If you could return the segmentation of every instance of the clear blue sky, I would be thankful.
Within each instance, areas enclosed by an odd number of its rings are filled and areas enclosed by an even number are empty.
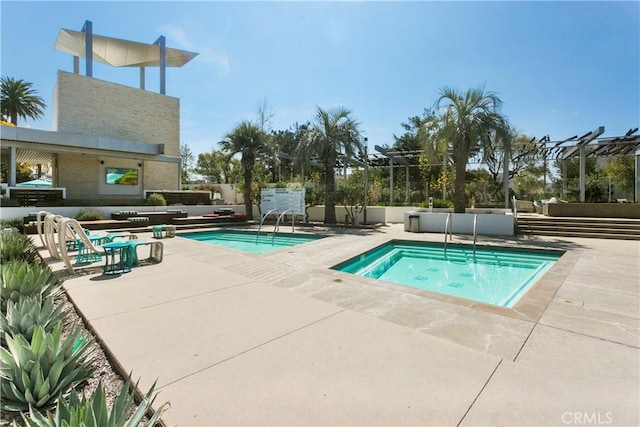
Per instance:
[[[95,34],[151,43],[163,34],[169,47],[198,51],[200,55],[182,68],[170,68],[167,74],[167,94],[181,99],[181,142],[189,145],[194,154],[210,151],[242,119],[255,119],[258,105],[266,98],[274,114],[271,127],[281,130],[313,118],[315,106],[345,106],[359,121],[370,146],[393,144],[393,134],[402,134],[401,122],[433,105],[442,86],[464,89],[481,85],[499,95],[504,102],[503,111],[515,127],[527,135],[562,139],[605,126],[605,136],[620,135],[640,123],[640,2],[221,2],[211,1],[189,2],[142,1],[130,2],[32,2],[0,1],[1,25],[1,74],[31,82],[49,106],[57,70],[72,71],[72,56],[52,49],[60,28],[80,30],[85,20],[92,21]],[[113,68],[94,63],[94,78],[138,87],[138,68]],[[51,129],[51,108],[43,119],[21,123],[34,128]],[[157,91],[157,69],[147,69],[147,89]]]

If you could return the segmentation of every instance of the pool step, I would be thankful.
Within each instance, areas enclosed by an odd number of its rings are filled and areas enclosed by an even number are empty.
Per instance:
[[[514,251],[506,253],[502,251],[487,248],[478,245],[475,256],[475,260],[497,260],[506,261],[504,260],[527,262],[540,262],[557,260],[558,257],[554,254],[540,253],[521,253]],[[440,257],[445,258],[444,250],[442,246],[427,245],[418,247],[413,245],[404,245],[398,244],[395,246],[409,252],[415,251],[419,254],[427,254]],[[446,258],[457,259],[474,259],[473,250],[471,246],[465,245],[463,248],[458,245],[448,245],[446,253]]]
[[[506,252],[490,250],[479,248],[474,256],[472,248],[448,247],[446,255],[442,246],[427,245],[421,246],[397,244],[393,247],[382,248],[366,256],[366,257],[374,260],[364,266],[348,272],[368,277],[377,278],[397,262],[399,258],[405,257],[443,261],[465,264],[474,262],[491,266],[507,266],[531,269],[535,269],[548,262],[555,262],[559,258],[555,255]]]
[[[215,236],[215,240],[222,241],[248,242],[252,243],[271,244],[273,240],[274,245],[279,245],[291,243],[293,241],[299,241],[302,243],[307,241],[300,236],[294,236],[287,234],[277,234],[274,240],[271,232],[267,234],[261,232],[258,238],[256,233],[246,232],[236,232],[232,233],[226,232],[212,232],[210,233],[190,233],[189,238],[200,241],[210,240],[211,236]]]

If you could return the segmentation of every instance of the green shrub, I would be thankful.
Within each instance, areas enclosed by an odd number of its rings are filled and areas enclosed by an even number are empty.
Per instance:
[[[40,262],[40,258],[38,253],[29,237],[23,234],[14,231],[12,232],[0,232],[0,262],[4,263],[13,260],[23,260],[33,264]]]
[[[157,193],[153,193],[148,196],[147,201],[147,205],[154,206],[166,206],[167,204],[165,199],[161,194]]]
[[[57,278],[52,274],[51,270],[47,265],[31,264],[23,260],[13,260],[2,264],[0,267],[0,304],[2,309],[2,313],[6,313],[6,309],[8,301],[18,302],[21,297],[32,297],[40,295],[44,299],[50,297],[56,297],[61,291],[61,284]]]
[[[433,203],[433,207],[436,208],[451,208],[454,206],[453,202],[448,200],[436,198],[434,198]],[[421,207],[425,208],[429,208],[429,204],[428,200],[421,203]]]
[[[74,218],[79,221],[84,221],[101,220],[105,218],[102,212],[96,209],[80,209]]]
[[[144,396],[142,401],[134,411],[134,394],[123,390],[130,390],[130,380],[128,379],[121,394],[115,400],[111,409],[107,407],[106,395],[101,382],[95,392],[89,397],[82,395],[81,400],[76,392],[71,393],[68,404],[64,399],[59,399],[56,407],[55,414],[48,413],[46,417],[39,412],[31,409],[28,416],[21,414],[26,427],[58,427],[69,426],[114,427],[135,427],[141,424],[145,415],[151,407],[155,398],[154,391],[155,383]],[[152,426],[156,423],[164,411],[166,403],[147,421],[146,425]]]
[[[7,349],[0,347],[0,391],[2,398],[0,409],[8,413],[26,412],[32,407],[36,409],[45,409],[53,407],[59,400],[67,397],[74,387],[85,382],[92,373],[91,363],[93,359],[93,341],[80,339],[80,328],[73,329],[66,338],[62,339],[62,323],[58,323],[50,333],[45,332],[43,326],[36,326],[31,342],[21,335],[6,337]]]
[[[16,218],[0,220],[0,228],[3,230],[7,228],[11,228],[15,229],[20,232],[23,232],[24,225],[23,218],[18,217]]]
[[[29,341],[31,340],[36,326],[42,326],[46,332],[51,332],[56,324],[62,321],[65,314],[63,310],[63,305],[55,305],[52,297],[43,298],[40,294],[32,297],[21,297],[17,302],[9,301],[6,306],[6,313],[0,313],[0,340],[5,347],[5,334],[10,334],[11,336],[22,335]]]

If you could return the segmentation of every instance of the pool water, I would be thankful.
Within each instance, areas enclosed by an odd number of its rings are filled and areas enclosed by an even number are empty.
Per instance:
[[[449,244],[445,255],[443,245],[417,242],[393,241],[333,267],[333,269],[375,279],[505,307],[512,307],[559,258],[563,252],[547,251],[528,251],[512,249],[477,247],[475,257],[471,246]]]
[[[309,242],[323,238],[323,236],[300,234],[277,233],[274,239],[272,233],[261,232],[258,237],[256,232],[228,231],[220,231],[181,233],[177,236],[225,247],[254,254],[264,254]]]

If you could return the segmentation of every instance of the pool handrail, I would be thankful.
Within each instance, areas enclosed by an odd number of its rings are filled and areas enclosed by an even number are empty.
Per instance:
[[[292,215],[292,232],[295,232],[295,225],[294,220],[295,222],[295,217],[294,213],[292,209],[290,209],[285,211],[278,217],[274,231],[276,232],[279,231],[279,225],[280,221],[287,213],[291,213]]]
[[[271,209],[262,217],[260,223],[259,228],[257,232],[256,239],[256,244],[258,243],[259,235],[261,228],[266,217],[272,213],[278,213],[278,209]]]
[[[473,255],[475,261],[476,251],[477,231],[477,214],[474,214],[473,227]]]
[[[275,237],[277,233],[279,230],[279,225],[280,221],[287,213],[291,213],[292,215],[292,232],[295,232],[295,216],[293,210],[289,209],[290,210],[286,210],[281,214],[280,214],[276,222],[276,223],[272,237],[272,246],[274,243]]]
[[[450,232],[451,234],[451,240],[453,239],[452,235],[452,231],[450,229],[450,225],[452,221],[452,214],[448,213],[445,224],[445,228],[444,233],[445,233],[444,242],[444,252],[446,257],[447,245],[447,236]]]

